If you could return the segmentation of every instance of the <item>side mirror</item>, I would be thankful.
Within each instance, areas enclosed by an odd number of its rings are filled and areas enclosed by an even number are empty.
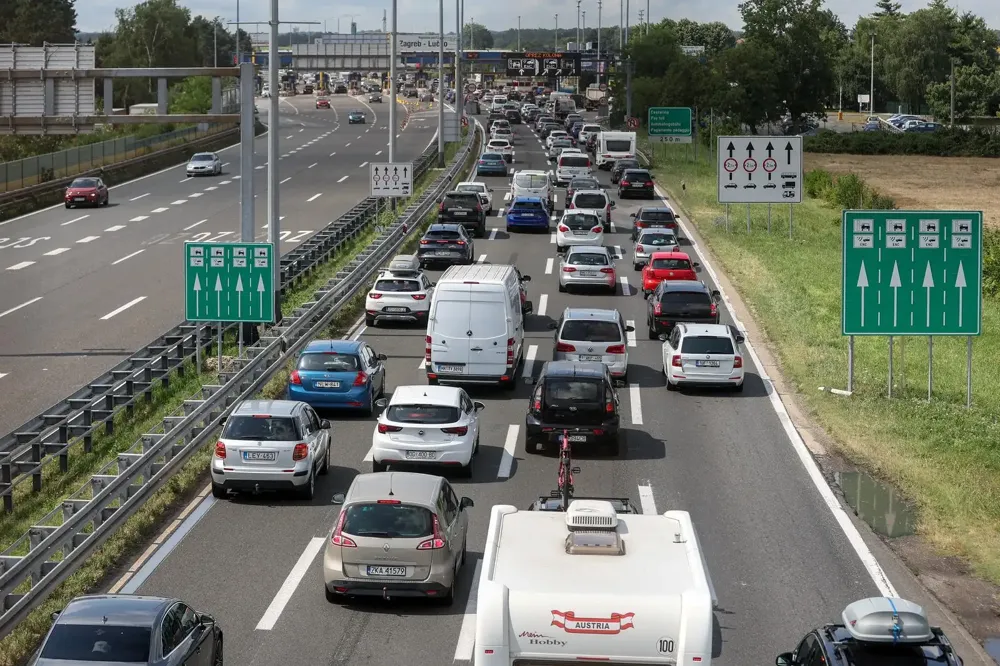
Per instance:
[[[477,412],[484,410],[486,406],[483,402],[479,401],[474,401],[473,403],[474,407]]]
[[[51,619],[53,622],[56,621],[59,616],[61,612],[62,611],[54,611],[51,615]]]
[[[644,300],[648,300],[649,296],[651,295],[650,292],[644,290],[643,295]]]
[[[522,307],[522,314],[527,315],[532,314],[533,310],[533,305],[531,301],[526,301]]]
[[[611,201],[610,204],[610,206],[613,210],[617,206],[615,201]]]
[[[474,502],[471,498],[463,496],[460,500],[460,511],[465,509],[474,507]]]
[[[223,416],[221,417],[220,417],[218,421],[218,425],[219,427],[223,427],[226,423],[227,419],[227,417]]]
[[[793,663],[792,658],[792,652],[786,652],[778,655],[775,659],[775,666],[792,666]]]
[[[381,361],[385,361],[388,359],[387,355],[383,354],[378,354],[377,358]]]
[[[735,339],[738,345],[739,344],[743,344],[745,341],[745,337],[742,335],[737,335]]]
[[[320,421],[320,429],[330,429],[332,426],[330,421],[325,419]]]
[[[663,342],[667,342],[668,338],[667,334],[662,333],[658,335],[658,339]]]
[[[635,331],[635,327],[630,325],[628,325],[625,327],[625,331],[628,332],[633,332]]]
[[[548,329],[551,330],[555,330],[559,327],[557,322],[550,322],[548,325]]]
[[[717,300],[721,298],[721,292],[718,290],[713,290],[711,293],[712,297]]]
[[[332,496],[332,503],[336,505],[342,505],[346,500],[345,494],[341,493],[337,493]]]
[[[531,280],[531,276],[527,275],[522,275],[521,277],[521,281],[526,282],[530,282]]]
[[[197,619],[200,624],[206,626],[210,626],[216,623],[215,617],[206,613],[198,613]]]
[[[696,269],[700,269],[701,268],[701,264],[698,262],[692,262],[692,266]]]
[[[651,174],[650,176],[650,180],[655,180],[655,176]]]
[[[635,218],[637,216],[637,212],[634,212],[630,214],[630,217]]]
[[[375,406],[379,408],[379,409],[383,409],[387,408],[388,400],[384,398],[379,399],[375,401]]]

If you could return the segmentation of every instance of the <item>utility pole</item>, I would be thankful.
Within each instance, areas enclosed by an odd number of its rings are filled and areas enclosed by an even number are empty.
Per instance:
[[[602,21],[602,4],[603,0],[598,0],[598,17],[597,40],[597,74],[596,78],[598,85],[600,85],[601,79],[601,70],[602,66],[601,55],[601,43]]]
[[[581,23],[582,27],[581,36],[581,40],[580,44],[585,46],[586,40],[586,10],[583,10]],[[580,51],[584,50],[583,46],[581,46]]]
[[[519,14],[518,18],[517,39],[517,51],[520,52],[521,50],[521,17]]]
[[[624,0],[620,0],[620,11],[619,34],[619,52],[622,52],[624,48]]]
[[[396,114],[397,78],[397,4],[397,0],[392,0],[391,15],[390,56],[390,74],[389,95],[390,99],[389,112],[389,135],[388,148],[389,152],[388,159],[390,163],[395,163],[396,135],[398,131]]]
[[[240,28],[240,4],[239,0],[236,0],[236,57],[237,65],[242,64],[241,53]]]
[[[871,37],[871,50],[870,73],[870,85],[869,108],[869,114],[874,116],[874,59],[875,37],[874,32]]]
[[[582,0],[577,0],[577,15],[576,38],[577,50],[580,50],[581,28],[581,4]]]
[[[438,97],[438,155],[437,162],[438,168],[444,168],[445,164],[445,142],[444,137],[445,133],[444,122],[444,104],[443,93],[445,84],[444,65],[444,0],[439,0],[439,45],[438,54],[439,74]]]
[[[624,36],[625,44],[627,45],[629,41],[630,8],[629,0],[625,0],[625,13]]]
[[[648,35],[651,20],[650,5],[650,0],[647,0],[646,10],[646,14],[645,34]]]
[[[216,19],[213,23],[213,56],[214,67],[218,68],[218,46],[217,42],[218,20]],[[237,66],[239,64],[237,60]]]
[[[383,12],[382,23],[382,32],[384,33],[386,32],[387,14],[386,10],[384,8]]]
[[[554,52],[558,52],[559,35],[558,20],[558,13],[554,14],[555,24],[555,31]]]
[[[456,119],[459,123],[461,118],[465,115],[465,94],[461,74],[461,60],[462,52],[461,45],[462,41],[461,36],[462,32],[461,19],[461,5],[464,0],[455,0],[456,12],[456,31],[455,64],[454,69],[455,81],[454,80]]]
[[[632,117],[632,83],[633,65],[630,59],[625,63],[626,73],[626,117]]]

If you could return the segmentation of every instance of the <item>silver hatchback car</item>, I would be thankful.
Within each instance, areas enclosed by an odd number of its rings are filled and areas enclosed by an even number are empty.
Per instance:
[[[449,606],[453,603],[457,576],[466,559],[466,545],[469,526],[467,509],[475,505],[469,497],[458,498],[450,483],[441,476],[392,471],[357,475],[345,495],[334,495],[334,502],[343,505],[326,545],[323,560],[323,573],[327,600],[334,603],[356,596],[429,598]]]
[[[570,247],[560,259],[559,272],[559,292],[567,292],[570,287],[604,287],[614,294],[617,289],[617,277],[613,257],[609,248],[595,245]]]
[[[635,244],[633,252],[633,265],[635,270],[639,271],[646,265],[654,252],[681,252],[677,237],[672,230],[661,228],[653,228],[645,229],[640,232]]]
[[[251,492],[291,490],[303,499],[311,500],[315,494],[316,475],[326,475],[329,469],[331,441],[329,421],[319,419],[313,408],[303,402],[279,400],[248,400],[238,405],[226,421],[211,464],[212,491],[215,498],[225,498],[230,490]]]
[[[603,309],[566,308],[558,321],[549,325],[555,332],[554,361],[601,362],[608,367],[613,378],[619,382],[627,382],[628,364],[628,344],[627,333],[634,331],[634,327],[626,325],[619,310]]]

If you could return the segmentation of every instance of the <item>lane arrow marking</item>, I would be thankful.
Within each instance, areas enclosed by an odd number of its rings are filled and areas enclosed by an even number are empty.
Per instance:
[[[966,280],[964,272],[963,262],[960,261],[957,271],[957,275],[955,285],[959,292],[958,305],[958,325],[960,329],[963,324],[964,289],[968,286]]]
[[[768,156],[768,157],[772,157],[773,147],[772,143],[769,141],[765,149],[767,150]]]
[[[200,281],[198,274],[195,274],[195,278],[193,288],[194,293],[195,292],[196,308],[196,312],[201,317],[201,312],[200,293],[202,289]]]
[[[748,157],[752,158],[754,149],[752,142],[748,142],[746,149],[748,154]]]
[[[894,261],[893,270],[890,281],[890,286],[893,290],[894,300],[893,324],[894,328],[898,326],[898,289],[902,286],[898,268],[898,261]]]
[[[732,158],[735,150],[735,145],[731,142],[730,141],[726,149],[729,153],[729,157]]]
[[[931,323],[931,290],[934,286],[930,262],[928,260],[922,285],[926,290],[926,326],[929,330]]]
[[[792,144],[788,141],[785,148],[787,161],[786,162],[787,165],[791,165],[791,155],[793,151]]]
[[[857,285],[861,292],[861,298],[860,319],[861,327],[864,328],[865,324],[865,291],[868,287],[869,283],[865,267],[864,261],[862,261],[859,275]]]

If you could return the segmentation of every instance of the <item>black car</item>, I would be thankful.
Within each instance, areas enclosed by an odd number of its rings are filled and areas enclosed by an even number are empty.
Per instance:
[[[718,290],[710,290],[704,282],[683,280],[662,280],[651,293],[647,295],[647,327],[650,340],[658,339],[660,334],[669,334],[677,322],[709,324],[719,324],[719,310],[718,305],[721,295]]]
[[[472,264],[475,260],[473,241],[461,224],[432,224],[421,238],[417,254],[421,267],[425,267],[433,264]]]
[[[603,188],[598,180],[592,176],[578,176],[571,179],[567,186],[566,200],[571,201],[576,191],[601,191]]]
[[[464,191],[453,191],[445,194],[439,206],[438,221],[461,224],[476,237],[486,237],[486,212],[477,193]]]
[[[564,131],[563,127],[558,123],[552,122],[554,123],[547,123],[542,126],[539,132],[539,136],[543,139],[547,138],[551,132],[556,131]]]
[[[574,432],[568,436],[575,451],[600,449],[617,456],[622,449],[621,440],[619,397],[608,367],[600,362],[548,361],[543,366],[539,377],[532,382],[534,386],[526,415],[526,452],[530,454],[559,448],[563,429],[573,428]]]
[[[614,185],[618,183],[623,172],[627,169],[638,169],[642,167],[637,160],[629,158],[615,161],[611,171],[611,181]]]
[[[678,230],[678,221],[675,213],[670,207],[654,207],[644,206],[632,214],[633,220],[633,225],[631,239],[634,243],[637,240],[642,230],[653,228],[662,228],[671,230],[675,236],[679,237]]]
[[[655,187],[652,174],[648,171],[644,169],[627,169],[622,172],[618,185],[618,198],[623,199],[638,196],[651,199],[656,199]]]
[[[487,120],[488,126],[492,126],[493,122],[500,120],[507,120],[506,116],[503,112],[497,111],[491,111],[488,116]]]
[[[522,118],[520,112],[516,110],[509,109],[504,112],[505,118],[512,124],[522,124]]]

